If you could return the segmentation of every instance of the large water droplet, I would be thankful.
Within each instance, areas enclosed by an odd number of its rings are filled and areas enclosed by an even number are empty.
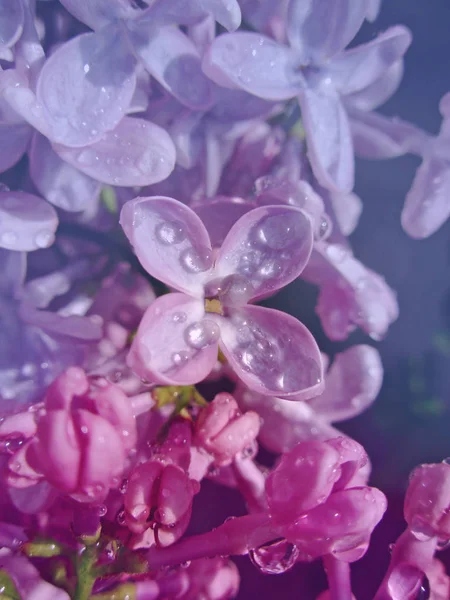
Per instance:
[[[206,319],[201,322],[193,324],[186,328],[184,335],[186,343],[190,346],[197,349],[201,349],[219,340],[220,332],[218,325],[213,321]]]
[[[238,274],[234,274],[224,278],[220,284],[219,297],[222,304],[226,306],[241,306],[247,303],[254,293],[254,288],[250,281],[246,278]]]
[[[163,222],[157,225],[155,230],[158,240],[162,243],[166,245],[178,244],[185,239],[186,235],[183,227],[181,223],[166,221],[168,222]]]
[[[38,232],[35,237],[35,241],[36,245],[40,248],[45,248],[50,247],[54,240],[54,235],[51,231],[45,230],[42,231]]]
[[[282,574],[293,567],[299,555],[299,551],[295,545],[290,543],[286,540],[278,540],[272,543],[264,545],[249,552],[249,557],[252,562],[262,573],[269,574]]]
[[[180,323],[180,324],[185,322],[187,318],[187,314],[185,312],[179,311],[181,312],[177,312],[173,313],[172,317],[172,321],[176,323]]]
[[[426,541],[430,540],[430,538],[434,536],[433,530],[425,523],[419,518],[414,517],[410,525],[411,533],[415,536],[417,540],[422,541]]]
[[[209,249],[201,247],[197,249],[192,247],[182,251],[180,258],[181,263],[185,270],[191,273],[199,273],[208,270],[212,264],[212,254]]]
[[[256,231],[257,239],[260,243],[267,246],[272,249],[277,250],[286,248],[301,239],[302,229],[306,227],[303,216],[294,212],[289,212],[276,215],[268,216],[262,220]]]
[[[172,354],[172,359],[173,363],[177,366],[179,366],[185,363],[189,360],[189,354],[185,351],[179,351],[181,352],[176,352]]]
[[[7,246],[11,246],[15,244],[17,240],[17,234],[14,232],[8,231],[1,233],[1,238],[0,238],[2,243]]]

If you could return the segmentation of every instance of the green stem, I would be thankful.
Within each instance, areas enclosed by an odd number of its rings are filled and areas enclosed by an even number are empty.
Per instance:
[[[89,600],[96,577],[93,573],[93,567],[97,557],[97,551],[96,546],[85,546],[83,550],[76,556],[75,561],[76,577],[77,577],[74,600]]]

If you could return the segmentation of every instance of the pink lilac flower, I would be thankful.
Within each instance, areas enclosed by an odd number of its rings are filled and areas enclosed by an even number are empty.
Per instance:
[[[128,360],[131,367],[141,376],[156,382],[168,384],[191,384],[202,380],[211,370],[217,359],[218,342],[231,366],[249,387],[264,394],[306,398],[317,394],[322,385],[322,370],[319,350],[311,335],[303,325],[290,316],[271,309],[247,305],[248,301],[269,295],[298,276],[309,258],[312,241],[310,221],[301,211],[290,207],[267,207],[256,209],[240,219],[229,232],[217,256],[213,257],[209,236],[203,224],[192,210],[173,199],[161,197],[135,199],[124,206],[120,221],[142,264],[151,274],[179,291],[158,298],[146,312],[133,342]]]

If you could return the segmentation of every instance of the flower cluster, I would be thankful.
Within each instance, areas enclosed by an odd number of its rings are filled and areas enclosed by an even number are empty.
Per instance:
[[[377,19],[380,0],[0,0],[0,596],[10,600],[225,600],[237,597],[242,574],[230,557],[245,555],[262,574],[282,574],[298,564],[322,560],[329,584],[319,599],[352,600],[351,565],[363,557],[388,505],[384,492],[368,484],[372,467],[363,446],[334,426],[363,412],[374,402],[383,383],[383,366],[375,345],[398,317],[397,296],[385,280],[355,257],[349,240],[364,206],[354,190],[355,155],[378,160],[413,153],[422,160],[405,201],[400,223],[410,236],[421,239],[434,233],[450,215],[450,92],[441,99],[442,128],[436,137],[401,119],[390,119],[374,111],[396,91],[403,75],[403,58],[413,38],[407,28],[398,24],[357,46],[352,43],[365,22]],[[404,503],[407,528],[392,548],[390,565],[376,595],[377,600],[449,600],[450,580],[435,555],[450,539],[450,466],[444,463],[420,466],[412,475]],[[327,357],[307,327],[291,314],[260,304],[299,279],[318,290],[315,310],[326,337],[342,343],[357,329],[367,338]],[[221,502],[219,523],[207,501],[212,487],[239,504]]]

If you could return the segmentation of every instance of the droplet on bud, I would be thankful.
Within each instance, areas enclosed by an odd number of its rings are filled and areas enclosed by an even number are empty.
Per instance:
[[[299,549],[293,544],[284,539],[282,539],[249,551],[250,560],[262,573],[269,574],[280,574],[284,573],[293,567],[299,555]]]

